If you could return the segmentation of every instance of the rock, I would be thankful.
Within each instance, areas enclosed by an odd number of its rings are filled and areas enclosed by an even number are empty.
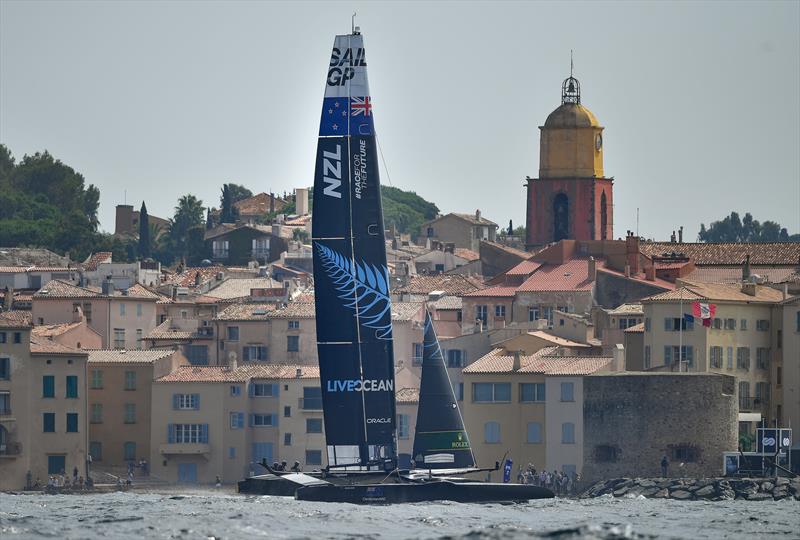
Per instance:
[[[688,491],[684,490],[675,490],[670,493],[670,498],[678,500],[688,500],[692,498],[692,494]]]
[[[758,493],[751,493],[744,498],[750,501],[754,501],[773,500],[773,497],[771,493],[756,492]]]
[[[656,482],[652,480],[646,479],[644,479],[640,481],[639,480],[638,485],[643,488],[648,488],[656,486]]]
[[[765,482],[763,482],[760,486],[760,491],[765,492],[771,492],[775,485],[768,481]]]
[[[620,489],[616,489],[612,494],[616,497],[620,497],[624,495],[628,492],[629,488],[627,487],[623,487]]]
[[[734,490],[729,488],[725,488],[727,489],[722,489],[720,492],[720,499],[725,500],[733,500],[736,498],[736,494]]]
[[[772,491],[773,498],[774,497],[783,496],[787,496],[788,494],[788,488],[781,486],[777,487],[775,487]]]
[[[665,489],[661,489],[654,494],[653,494],[652,498],[666,498],[670,495],[669,494],[668,490],[664,488]],[[799,501],[800,497],[796,496]]]
[[[787,487],[790,483],[789,479],[784,477],[780,477],[776,479],[775,484],[777,486],[782,486],[787,485]]]
[[[694,492],[696,497],[705,498],[712,496],[716,493],[716,491],[713,485],[707,485],[701,488]]]
[[[641,495],[645,497],[654,497],[660,490],[657,486],[653,485],[655,486],[643,488],[641,492]]]
[[[672,480],[661,480],[655,483],[660,488],[667,488],[672,484]]]

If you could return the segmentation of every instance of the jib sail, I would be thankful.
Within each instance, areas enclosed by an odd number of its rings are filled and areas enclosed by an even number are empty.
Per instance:
[[[395,391],[389,274],[387,269],[372,104],[368,86],[365,52],[362,35],[357,33],[336,36],[329,64],[320,125],[314,186],[312,236],[318,352],[329,465],[372,465],[393,466],[395,459]]]
[[[426,310],[424,333],[423,356],[418,409],[413,451],[413,458],[417,469],[456,469],[475,467],[475,461],[470,444],[457,403],[437,337],[429,314]]]

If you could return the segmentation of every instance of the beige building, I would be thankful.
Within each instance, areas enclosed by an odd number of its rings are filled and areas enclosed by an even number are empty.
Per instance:
[[[318,368],[306,365],[247,364],[230,367],[181,367],[169,374],[154,380],[152,408],[162,412],[151,421],[151,452],[152,474],[170,482],[193,483],[213,483],[217,476],[229,484],[261,470],[257,465],[263,458],[269,462],[286,461],[291,465],[296,459],[305,470],[323,467],[326,462]]]
[[[79,476],[86,477],[88,436],[87,409],[86,353],[51,340],[30,335],[32,327],[29,312],[0,312],[0,489],[17,490],[37,481],[46,486],[48,475],[65,473],[71,477],[73,469],[77,469]]]
[[[52,280],[33,295],[32,317],[35,325],[59,324],[73,322],[74,312],[77,307],[81,308],[89,326],[101,336],[103,348],[128,349],[142,349],[142,339],[156,326],[156,301],[162,297],[137,284],[125,290],[117,290],[111,282],[104,282],[102,289],[76,286],[61,280]]]
[[[771,413],[781,426],[794,427],[800,426],[800,296],[794,296],[780,303],[776,311],[776,317],[780,322],[780,328],[775,329],[776,353],[776,360],[773,372],[776,399]],[[794,448],[800,448],[800,437],[795,436]]]
[[[150,350],[88,350],[89,408],[89,452],[93,459],[93,469],[120,474],[120,469],[131,463],[150,458],[151,419],[153,415],[152,406],[152,381],[169,373],[180,365],[188,363],[179,351],[154,349]]]
[[[478,253],[481,240],[495,242],[498,225],[482,216],[479,209],[473,214],[467,214],[451,213],[421,224],[421,238],[426,238],[431,241],[435,240],[442,244],[453,244],[457,248],[464,248]]]

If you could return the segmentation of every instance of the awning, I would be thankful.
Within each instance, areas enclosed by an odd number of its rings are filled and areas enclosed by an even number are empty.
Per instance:
[[[739,413],[738,418],[738,422],[761,422],[762,418],[761,413]]]

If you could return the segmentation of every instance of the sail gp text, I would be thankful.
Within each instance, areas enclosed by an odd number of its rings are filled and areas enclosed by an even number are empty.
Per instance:
[[[394,391],[394,380],[362,380],[353,379],[349,380],[327,380],[327,392],[363,392],[386,391]]]
[[[357,48],[354,59],[352,48],[346,48],[343,54],[339,48],[333,47],[327,81],[328,86],[345,86],[348,80],[352,79],[355,75],[355,71],[354,67],[366,67],[365,53],[363,48]]]
[[[357,199],[361,199],[362,191],[366,189],[367,175],[366,139],[359,139],[359,152],[353,154],[353,172],[354,194]]]

